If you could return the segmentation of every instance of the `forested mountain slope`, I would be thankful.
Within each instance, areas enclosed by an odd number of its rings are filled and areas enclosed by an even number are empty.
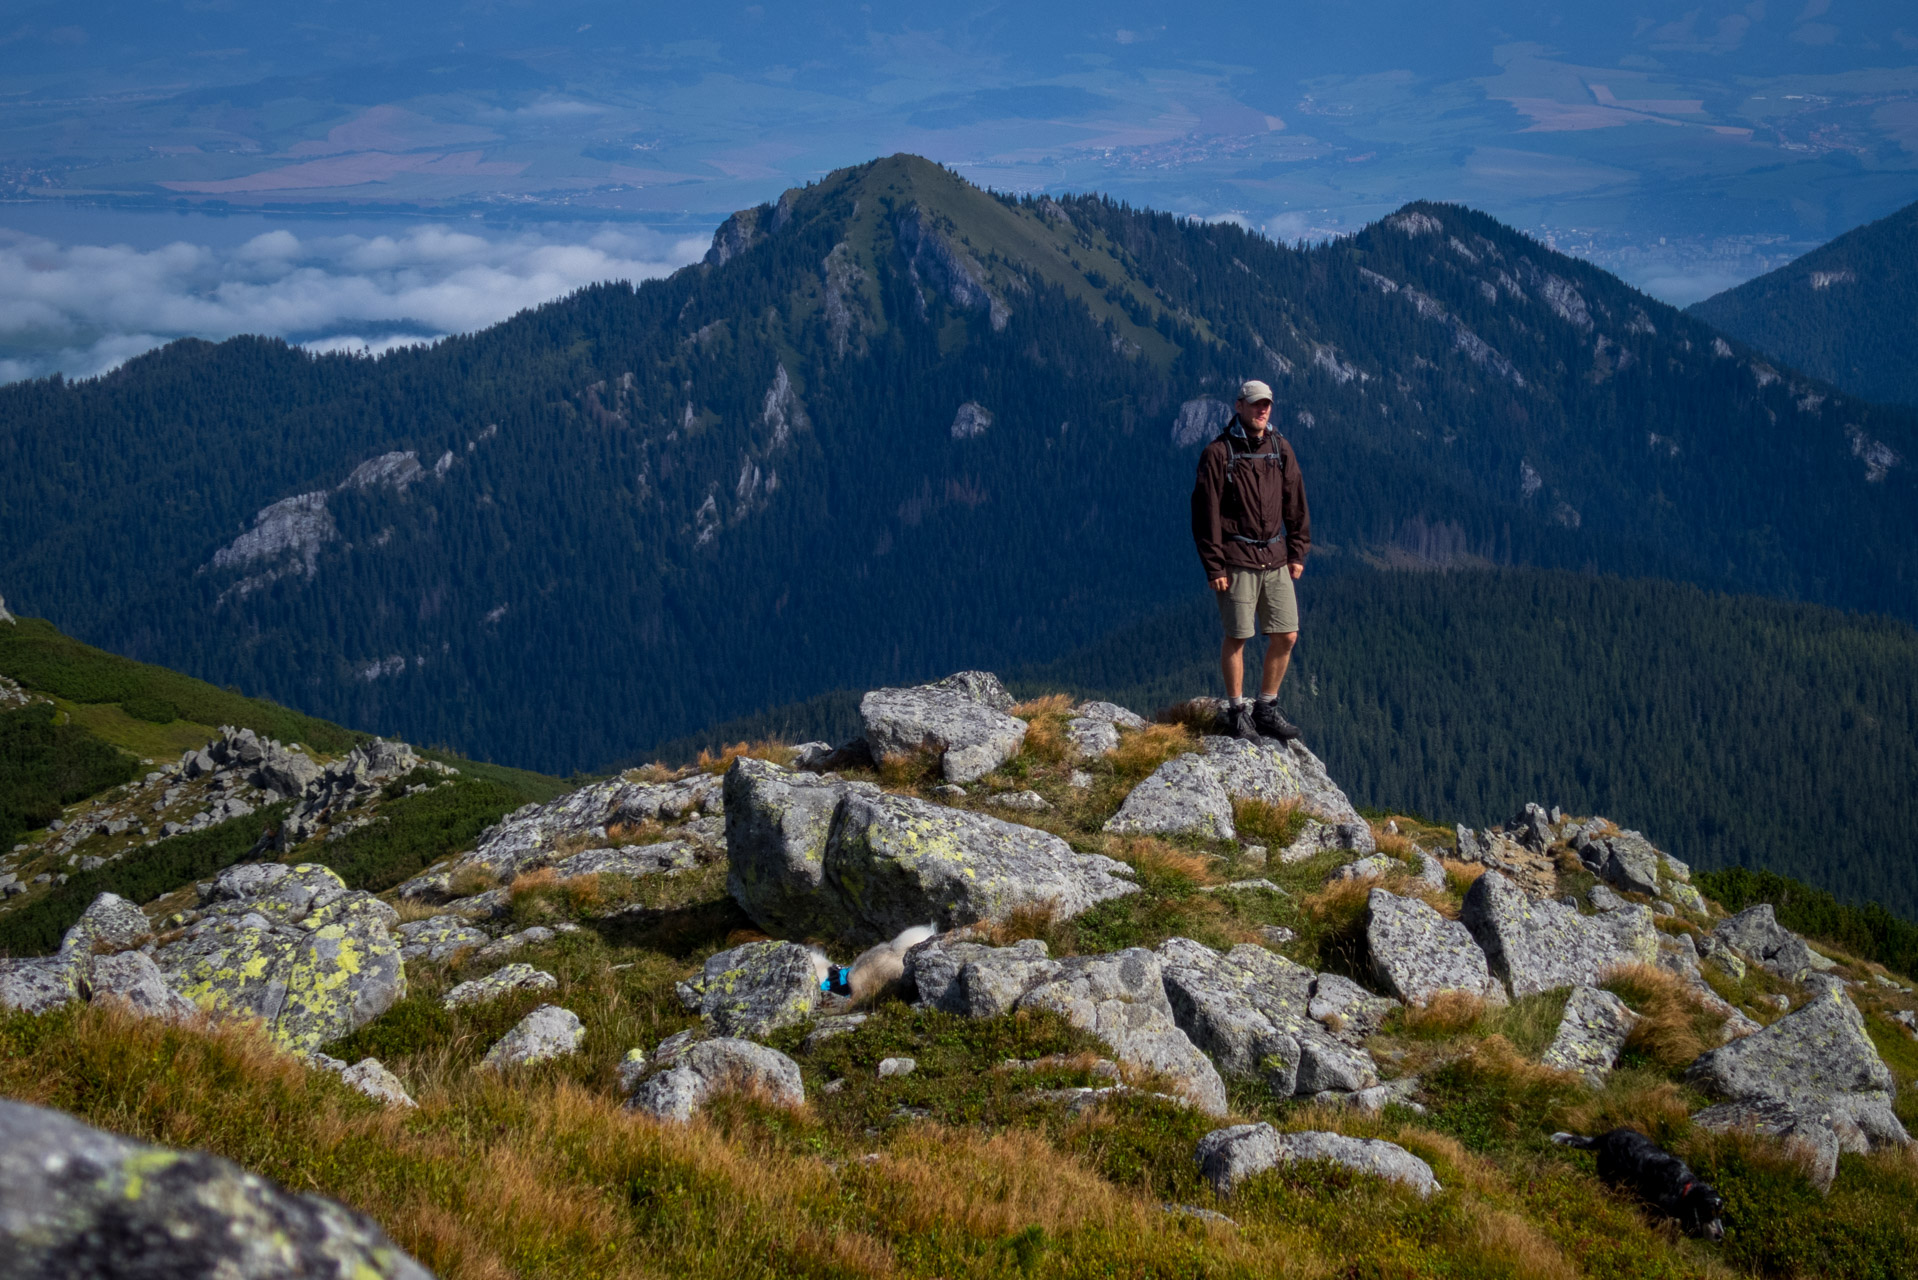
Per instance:
[[[1785,266],[1691,306],[1693,315],[1795,367],[1868,400],[1918,406],[1918,203],[1840,236]]]
[[[913,157],[845,170],[726,223],[707,262],[646,286],[598,286],[484,332],[377,360],[309,356],[272,342],[178,343],[92,383],[39,382],[0,389],[0,582],[16,602],[93,642],[350,723],[555,772],[606,764],[703,724],[832,689],[1048,659],[1200,588],[1185,526],[1192,460],[1242,376],[1271,379],[1311,488],[1320,567],[1390,563],[1593,565],[1914,617],[1913,416],[1851,400],[1723,342],[1702,324],[1464,208],[1415,205],[1350,240],[1306,251],[1097,199],[1001,200]]]

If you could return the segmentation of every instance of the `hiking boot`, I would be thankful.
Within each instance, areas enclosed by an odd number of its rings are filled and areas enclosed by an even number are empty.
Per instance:
[[[1275,700],[1257,700],[1252,711],[1251,720],[1257,732],[1261,735],[1284,742],[1292,741],[1301,737],[1301,731],[1283,715]]]
[[[1260,736],[1254,721],[1254,713],[1248,705],[1233,706],[1229,702],[1223,711],[1224,731],[1226,735],[1253,742],[1258,741]]]

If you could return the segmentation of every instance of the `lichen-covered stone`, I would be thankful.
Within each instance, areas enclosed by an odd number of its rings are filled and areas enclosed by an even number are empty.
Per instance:
[[[760,1091],[781,1105],[800,1107],[806,1100],[799,1066],[782,1053],[744,1039],[719,1037],[668,1050],[664,1044],[654,1062],[661,1069],[638,1082],[627,1105],[631,1108],[670,1122],[686,1123],[716,1093],[728,1090]]]
[[[155,951],[154,958],[173,989],[209,1012],[260,1018],[273,1042],[295,1052],[309,1052],[372,1021],[405,994],[405,978],[399,944],[390,931],[397,921],[394,909],[368,894],[349,890],[334,872],[320,865],[250,864],[222,871],[187,936]]]
[[[978,696],[979,692],[954,676],[938,684],[898,689],[878,689],[864,695],[859,706],[865,741],[874,758],[880,762],[928,751],[938,755],[946,781],[960,785],[977,779],[1016,755],[1023,744],[1028,725]],[[960,673],[980,677],[986,673]]]
[[[1100,757],[1116,749],[1120,742],[1119,727],[1108,721],[1075,716],[1068,719],[1065,729],[1067,741],[1075,757],[1085,759]]]
[[[121,951],[137,945],[152,932],[146,916],[138,906],[112,893],[102,893],[95,898],[75,924],[64,935],[61,950],[64,955],[75,956],[101,950]]]
[[[1299,739],[1284,744],[1263,740],[1256,742],[1214,735],[1202,739],[1203,754],[1218,772],[1225,790],[1234,799],[1256,799],[1281,806],[1293,804],[1321,824],[1320,844],[1323,849],[1349,849],[1365,855],[1376,852],[1376,844],[1370,828],[1316,756]]]
[[[1380,1140],[1352,1138],[1329,1132],[1280,1133],[1269,1124],[1261,1122],[1212,1131],[1200,1139],[1195,1156],[1201,1172],[1221,1196],[1229,1196],[1243,1179],[1295,1160],[1324,1160],[1405,1185],[1426,1198],[1442,1189],[1428,1164],[1398,1145]]]
[[[114,1002],[141,1015],[178,1023],[187,1021],[198,1015],[198,1007],[168,986],[164,974],[150,957],[136,950],[94,957],[88,982],[92,1003]]]
[[[1596,861],[1596,873],[1618,889],[1652,895],[1660,892],[1663,857],[1643,835],[1635,831],[1626,831],[1614,836],[1597,838],[1585,849],[1581,849],[1581,857],[1590,863]]]
[[[1597,984],[1612,968],[1629,963],[1656,964],[1658,956],[1658,935],[1648,908],[1630,906],[1598,915],[1584,917],[1575,908],[1551,899],[1530,895],[1495,870],[1486,871],[1464,897],[1460,917],[1486,955],[1489,968],[1515,998],[1563,987]]]
[[[1589,986],[1581,985],[1574,988],[1568,1000],[1554,1039],[1541,1056],[1544,1065],[1579,1074],[1595,1085],[1610,1071],[1638,1019],[1617,995]]]
[[[805,947],[786,942],[766,941],[745,944],[708,957],[700,974],[677,985],[677,994],[686,1006],[700,1014],[709,1031],[720,1037],[762,1038],[779,1029],[806,1021],[812,1014],[820,993],[811,955]]]
[[[1735,949],[1747,959],[1777,976],[1790,980],[1799,980],[1813,968],[1812,956],[1803,939],[1777,923],[1772,903],[1760,903],[1718,923],[1712,935],[1719,942]]]
[[[490,935],[473,925],[466,917],[457,915],[437,915],[427,919],[401,923],[395,931],[400,939],[400,955],[404,961],[423,960],[440,964],[453,959],[463,952],[481,948],[491,942]]]
[[[14,1011],[37,1014],[59,1008],[79,998],[81,994],[79,973],[76,966],[59,957],[36,957],[24,959],[0,959],[0,1011]]]
[[[601,848],[584,850],[553,862],[551,867],[561,878],[593,874],[606,874],[638,877],[694,869],[699,863],[698,851],[689,842],[676,840],[647,845]]]
[[[970,1017],[990,1017],[1009,1012],[1029,989],[1059,974],[1059,963],[1050,959],[1045,942],[1028,938],[1008,947],[994,947],[979,943],[936,937],[910,949],[905,959],[905,978],[919,1006]]]
[[[728,891],[745,912],[769,932],[790,936],[843,935],[853,932],[857,916],[826,886],[826,858],[828,839],[841,803],[849,794],[878,794],[878,788],[868,783],[849,783],[796,771],[747,757],[739,757],[725,775],[725,820],[729,862]]]
[[[561,1007],[549,1004],[537,1007],[488,1050],[483,1059],[483,1065],[500,1069],[540,1062],[577,1052],[584,1035],[584,1027],[577,1015]]]
[[[559,985],[556,976],[522,963],[507,964],[484,977],[459,983],[442,997],[442,1007],[449,1010],[465,1006],[490,1002],[518,992],[555,990]]]
[[[1490,972],[1485,954],[1462,923],[1444,918],[1426,902],[1375,888],[1369,893],[1366,936],[1373,972],[1381,985],[1406,1003],[1421,1008],[1442,992],[1458,991],[1499,1004],[1505,1003],[1505,989]]]
[[[55,1111],[0,1099],[0,1273],[23,1280],[123,1280],[127,1277],[221,1277],[227,1280],[289,1280],[320,1276],[375,1280],[431,1280],[429,1273],[396,1247],[371,1220],[320,1197],[293,1194],[212,1155],[151,1146],[96,1129]]]
[[[1313,1020],[1326,1027],[1336,1040],[1355,1047],[1376,1031],[1390,1012],[1402,1006],[1398,1000],[1375,995],[1350,979],[1334,973],[1319,973],[1314,981],[1308,1011]]]
[[[1184,834],[1222,840],[1236,839],[1231,799],[1215,767],[1200,753],[1188,753],[1167,761],[1129,792],[1117,813],[1105,823],[1105,831],[1126,834]]]
[[[1770,1099],[1796,1100],[1806,1095],[1828,1097],[1841,1094],[1888,1093],[1895,1086],[1892,1076],[1865,1030],[1861,1015],[1838,983],[1827,983],[1805,1005],[1760,1031],[1701,1055],[1687,1071],[1687,1081],[1710,1094],[1733,1100]]]
[[[1072,1025],[1101,1037],[1120,1062],[1164,1074],[1204,1113],[1223,1116],[1227,1109],[1225,1090],[1215,1067],[1176,1024],[1162,983],[1160,962],[1149,950],[1134,948],[1111,955],[1073,957],[1059,961],[1059,972],[1022,995],[1017,1008],[1056,1011]]]

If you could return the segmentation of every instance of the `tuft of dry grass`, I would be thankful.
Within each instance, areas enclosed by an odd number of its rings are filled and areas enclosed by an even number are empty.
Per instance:
[[[549,904],[556,912],[568,916],[593,916],[605,906],[605,894],[600,875],[595,873],[563,878],[552,868],[547,867],[516,876],[509,890],[515,915],[523,918],[533,914],[529,909],[536,903]]]
[[[1626,1042],[1625,1051],[1665,1070],[1674,1070],[1689,1063],[1717,1041],[1716,1033],[1724,1019],[1707,1008],[1691,986],[1677,975],[1647,964],[1630,964],[1614,969],[1601,985],[1624,1000],[1639,1017]]]
[[[790,765],[794,755],[793,746],[780,741],[768,739],[749,742],[740,742],[722,746],[718,754],[702,748],[695,765],[700,772],[716,775],[725,773],[734,760],[743,756],[762,760],[782,766]]]
[[[1027,722],[1027,730],[1021,752],[1039,764],[1058,765],[1066,762],[1071,750],[1065,728],[1073,702],[1066,694],[1053,694],[1014,706],[1011,714]]]
[[[1254,842],[1266,845],[1274,853],[1288,846],[1297,838],[1306,820],[1296,801],[1277,804],[1255,798],[1243,798],[1233,800],[1234,823],[1241,842]]]
[[[890,791],[920,791],[943,782],[940,754],[928,749],[886,757],[875,762],[880,785]]]
[[[1408,1007],[1403,1016],[1403,1025],[1408,1033],[1424,1037],[1445,1038],[1463,1035],[1476,1029],[1487,1013],[1488,1007],[1484,998],[1465,991],[1452,990],[1436,993],[1425,1005]]]
[[[974,926],[974,931],[980,939],[994,946],[1010,946],[1027,939],[1045,939],[1050,936],[1058,922],[1054,908],[1049,904],[1017,906],[1002,919]]]
[[[1214,872],[1215,860],[1151,836],[1139,836],[1125,839],[1118,844],[1112,855],[1130,864],[1144,876],[1156,880],[1175,878],[1189,881],[1195,887],[1217,882]]]
[[[1565,1112],[1565,1126],[1571,1131],[1592,1136],[1622,1127],[1635,1128],[1667,1147],[1690,1128],[1690,1115],[1683,1092],[1668,1079],[1644,1070],[1620,1069],[1609,1074],[1601,1091]]]
[[[1136,731],[1122,731],[1120,744],[1106,757],[1116,774],[1122,781],[1135,782],[1142,780],[1167,761],[1177,756],[1197,749],[1196,735],[1183,725],[1153,724]]]
[[[499,877],[482,867],[468,864],[455,871],[449,881],[449,892],[453,898],[465,897],[488,891],[499,886]]]

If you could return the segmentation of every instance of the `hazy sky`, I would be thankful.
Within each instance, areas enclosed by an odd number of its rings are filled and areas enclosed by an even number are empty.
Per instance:
[[[94,373],[168,337],[262,331],[329,346],[387,343],[472,328],[601,277],[645,278],[687,262],[723,215],[843,165],[910,149],[1002,190],[1095,190],[1195,216],[1228,217],[1282,239],[1345,233],[1413,198],[1462,200],[1609,268],[1664,299],[1685,304],[1778,264],[1832,235],[1918,199],[1918,12],[1908,0],[1816,0],[1544,6],[1501,0],[1315,0],[1311,3],[859,4],[664,6],[590,0],[243,3],[239,0],[118,0],[55,4],[0,3],[0,377]]]

